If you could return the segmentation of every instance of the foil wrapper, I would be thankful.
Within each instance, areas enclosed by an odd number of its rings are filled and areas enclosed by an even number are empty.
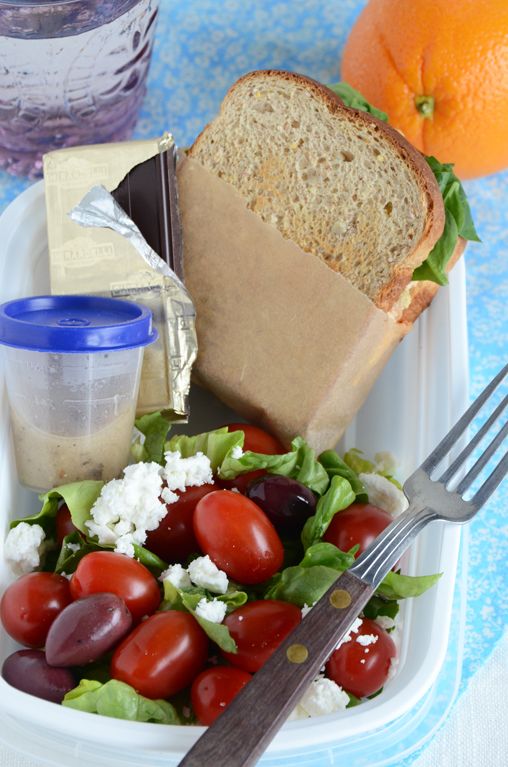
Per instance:
[[[162,278],[161,283],[132,286],[111,287],[107,294],[119,298],[141,302],[151,308],[166,358],[169,362],[170,402],[167,410],[171,410],[176,420],[188,416],[188,396],[190,388],[192,367],[197,355],[197,341],[195,327],[195,311],[191,298],[183,283],[169,266],[149,245],[134,222],[129,218],[107,189],[99,185],[92,188],[69,213],[70,219],[84,227],[98,227],[111,229],[126,239],[150,269]],[[144,364],[161,363],[156,344],[153,349],[149,347],[144,351],[148,358]]]

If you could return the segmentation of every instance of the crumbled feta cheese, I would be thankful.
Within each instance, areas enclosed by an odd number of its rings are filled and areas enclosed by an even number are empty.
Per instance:
[[[79,543],[66,542],[66,549],[74,553],[80,550],[81,547]]]
[[[356,637],[356,642],[362,646],[367,647],[372,644],[376,643],[378,640],[378,635],[374,634],[364,634]]]
[[[215,623],[222,623],[225,617],[227,611],[227,607],[225,603],[215,598],[211,600],[204,598],[196,605],[196,614],[200,617]]]
[[[351,634],[355,633],[357,634],[363,622],[361,618],[356,618],[349,631],[340,641],[335,649],[337,649],[343,644],[351,641]]]
[[[167,569],[162,572],[159,578],[162,582],[169,581],[172,585],[181,590],[191,588],[191,580],[187,571],[183,567],[182,565],[177,563],[169,566]]]
[[[66,578],[66,579],[70,581],[72,578],[72,574],[61,571],[60,574],[61,576]]]
[[[212,592],[222,594],[226,593],[228,586],[228,579],[226,573],[218,569],[208,555],[197,558],[190,563],[188,567],[188,571],[191,581],[196,585],[207,589]]]
[[[179,496],[174,492],[167,487],[164,487],[161,492],[161,498],[166,504],[170,504],[174,503],[178,500]]]
[[[382,451],[376,453],[374,457],[375,467],[374,465],[375,472],[379,473],[388,474],[393,476],[395,474],[397,466],[397,462],[394,456],[390,452],[386,451]]]
[[[385,477],[372,473],[360,473],[359,477],[365,488],[369,498],[370,503],[386,511],[395,517],[399,515],[408,508],[408,503],[407,499],[403,492]]]
[[[394,628],[396,624],[393,618],[388,616],[380,615],[374,621],[381,627],[386,630],[390,630]]]
[[[115,551],[134,557],[134,544],[144,544],[147,532],[156,529],[160,522],[167,512],[166,506],[160,499],[162,483],[161,468],[156,462],[141,462],[125,467],[123,478],[111,480],[103,487],[100,495],[92,507],[91,512],[92,519],[85,522],[91,536],[96,536],[100,545],[116,544]]]
[[[21,575],[30,572],[39,566],[40,562],[41,546],[45,538],[45,533],[42,527],[37,524],[29,524],[25,522],[21,522],[10,530],[6,538],[4,550],[5,557],[12,571],[17,575]]]
[[[162,474],[167,483],[169,490],[173,491],[178,490],[182,492],[188,487],[195,486],[200,486],[212,482],[213,478],[211,466],[209,458],[201,452],[195,453],[197,454],[183,459],[179,451],[172,452],[168,450],[165,454],[166,464],[162,471]]]
[[[311,610],[314,605],[308,606],[310,605],[304,604],[302,608],[301,609],[302,618],[304,618]]]
[[[361,664],[365,664],[366,662],[366,660],[365,659],[361,659],[360,662]]]
[[[333,681],[322,676],[318,676],[311,684],[300,701],[297,707],[297,713],[308,717],[319,716],[329,714],[340,710],[344,710],[349,702],[349,697],[345,691]]]
[[[243,450],[240,446],[236,446],[232,448],[231,453],[231,457],[234,459],[239,459],[244,455]]]

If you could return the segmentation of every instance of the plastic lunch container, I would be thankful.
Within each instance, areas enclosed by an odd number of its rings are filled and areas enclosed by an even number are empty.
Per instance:
[[[0,306],[0,343],[3,347],[4,363],[17,470],[20,482],[39,492],[61,484],[84,479],[108,480],[118,475],[128,462],[130,441],[136,408],[144,346],[157,340],[150,310],[133,303],[104,297],[74,295],[70,296],[37,296],[11,301]]]
[[[264,767],[352,767],[378,767],[395,764],[419,745],[438,724],[456,688],[462,637],[454,600],[459,561],[460,527],[434,523],[424,531],[403,564],[408,574],[444,573],[436,586],[421,597],[403,604],[403,621],[397,674],[386,684],[382,694],[360,706],[336,714],[290,722],[282,728],[259,763]],[[391,451],[398,462],[398,477],[406,478],[464,411],[468,396],[468,374],[464,263],[460,261],[451,274],[449,288],[444,288],[395,352],[339,447],[359,447],[370,457],[380,450]],[[60,707],[13,689],[0,679],[0,738],[38,763],[65,767],[77,761],[81,767],[124,767],[139,765],[174,767],[204,728],[157,725],[111,719]],[[1,300],[48,290],[48,268],[45,223],[44,187],[42,182],[25,191],[0,217],[0,241],[4,245],[0,260],[0,284]],[[0,591],[13,577],[3,560],[2,549],[10,518],[25,516],[41,507],[35,495],[17,482],[5,406],[0,413],[0,517],[4,534],[0,534]],[[192,434],[233,420],[230,411],[198,388],[191,391],[191,419],[185,431]],[[14,641],[0,631],[0,662],[16,648]],[[455,653],[450,669],[448,646]],[[429,729],[422,735],[422,727],[429,722]]]

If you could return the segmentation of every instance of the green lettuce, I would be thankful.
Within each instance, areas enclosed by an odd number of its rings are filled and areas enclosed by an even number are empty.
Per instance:
[[[332,520],[335,513],[348,507],[355,501],[356,496],[349,482],[341,476],[333,476],[331,480],[329,489],[326,492],[318,501],[315,514],[307,519],[302,531],[302,542],[305,550],[320,540],[325,533]]]
[[[219,624],[205,619],[196,613],[197,606],[203,598],[210,600],[214,598],[225,603],[227,608],[227,614],[246,603],[248,596],[244,591],[238,591],[234,585],[230,584],[226,593],[222,595],[213,594],[202,587],[193,587],[184,590],[176,587],[166,579],[163,584],[164,590],[164,600],[160,609],[166,610],[171,609],[190,612],[211,640],[217,644],[219,648],[227,652],[236,653],[237,649],[236,643],[231,636],[227,627],[223,622]]]
[[[390,481],[399,489],[402,490],[402,486],[394,477],[388,469],[380,467],[379,463],[375,463],[365,458],[362,451],[356,448],[352,448],[344,454],[343,460],[349,468],[356,474],[365,473],[374,473],[384,477]],[[376,458],[381,457],[387,454],[376,454]]]
[[[175,709],[167,700],[152,700],[138,694],[129,684],[116,680],[110,680],[104,683],[94,680],[82,679],[77,687],[67,693],[62,701],[62,705],[82,711],[126,720],[167,724],[179,724],[179,719]]]
[[[165,445],[165,451],[180,452],[182,457],[189,457],[201,452],[209,458],[213,472],[216,472],[226,459],[230,455],[234,448],[243,448],[245,436],[243,431],[228,432],[228,427],[224,427],[211,431],[202,433],[194,436],[180,435],[173,436]]]
[[[420,596],[437,582],[443,574],[439,573],[423,576],[410,576],[390,571],[385,577],[377,589],[375,593],[389,600],[395,600]]]
[[[165,444],[171,425],[164,412],[158,411],[153,413],[147,414],[142,416],[135,421],[135,426],[145,439],[142,443],[139,439],[135,440],[131,448],[131,452],[136,461],[140,461],[147,462],[152,461],[159,463],[163,463]]]
[[[294,478],[318,494],[324,493],[329,484],[329,478],[325,469],[316,458],[313,450],[301,437],[297,437],[292,441],[290,452],[279,455],[266,455],[248,451],[238,458],[233,457],[231,453],[227,454],[219,468],[219,477],[226,479],[232,479],[240,474],[259,469],[263,469],[270,473]]]
[[[342,477],[348,481],[356,497],[356,502],[364,503],[368,503],[368,496],[365,488],[358,475],[358,470],[350,465],[333,450],[327,450],[320,454],[319,460],[325,469],[330,479],[334,476],[338,476]]]
[[[464,190],[460,181],[453,171],[453,164],[447,163],[440,163],[434,156],[424,156],[438,183],[443,199],[445,210],[445,225],[442,235],[424,262],[414,271],[412,279],[417,281],[422,280],[429,280],[441,285],[446,285],[448,281],[446,270],[449,261],[455,249],[459,236],[470,241],[480,241],[474,226],[468,201]],[[373,115],[382,121],[388,122],[388,115],[374,107],[357,91],[344,81],[326,86],[340,98],[347,107],[369,113]]]

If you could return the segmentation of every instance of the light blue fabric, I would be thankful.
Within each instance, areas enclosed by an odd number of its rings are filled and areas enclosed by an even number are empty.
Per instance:
[[[299,0],[292,2],[261,0],[190,0],[178,3],[173,0],[162,0],[148,91],[135,135],[139,138],[156,136],[169,129],[181,146],[190,143],[216,111],[224,94],[237,77],[249,70],[261,68],[283,68],[301,72],[324,82],[338,80],[340,52],[353,21],[364,4],[359,0]],[[508,247],[506,237],[508,229],[508,172],[465,184],[482,244],[471,244],[466,252],[471,395],[475,396],[506,361],[508,326]],[[508,482],[471,525],[464,651],[461,690],[489,655],[502,633],[507,621],[507,556]],[[433,715],[439,721],[456,682],[457,649],[453,645],[438,687],[438,703],[431,705],[422,730],[411,735],[408,750],[415,747]],[[0,173],[0,210],[29,184]],[[302,762],[309,765],[339,764],[339,757],[328,751],[325,761],[318,755],[308,754]],[[403,764],[408,765],[414,760],[414,753]]]

